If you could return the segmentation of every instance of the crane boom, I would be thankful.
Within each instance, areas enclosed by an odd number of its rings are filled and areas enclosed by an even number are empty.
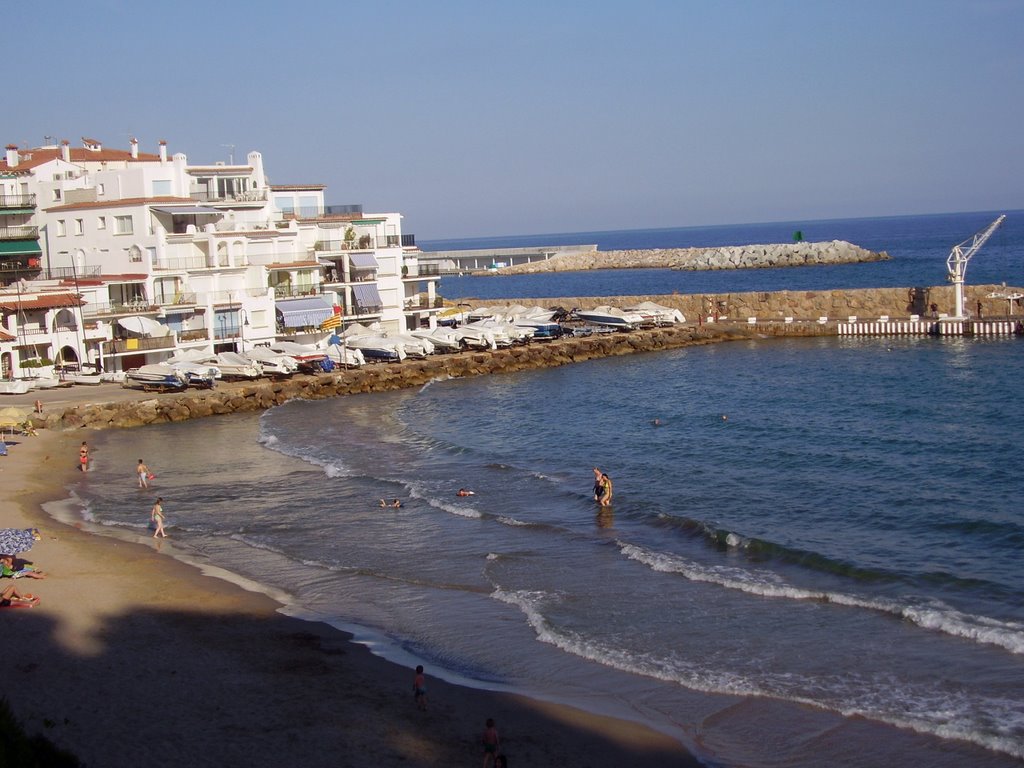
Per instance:
[[[955,303],[955,319],[964,319],[964,284],[967,265],[972,256],[977,252],[1005,220],[1006,215],[1000,215],[997,219],[968,239],[954,246],[947,260],[948,280],[954,285]]]

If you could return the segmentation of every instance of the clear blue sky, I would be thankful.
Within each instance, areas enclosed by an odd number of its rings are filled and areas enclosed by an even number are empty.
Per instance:
[[[36,146],[48,135],[77,143],[85,135],[125,149],[131,134],[150,152],[161,138],[196,164],[228,159],[231,143],[238,161],[251,149],[261,150],[272,183],[325,183],[329,203],[362,203],[367,211],[400,211],[418,239],[1024,208],[1024,0],[715,0],[545,1],[309,0],[294,3],[222,0],[95,0],[89,3],[54,0],[41,4],[17,3],[5,8],[4,58],[8,71],[2,142]]]

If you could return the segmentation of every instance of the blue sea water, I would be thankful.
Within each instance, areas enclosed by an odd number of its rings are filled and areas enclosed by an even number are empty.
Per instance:
[[[968,283],[1024,285],[1024,211],[1003,211],[800,222],[576,233],[422,242],[423,251],[586,244],[596,244],[603,250],[705,247],[790,242],[795,231],[801,230],[806,241],[846,240],[872,251],[886,251],[892,258],[888,261],[849,265],[728,271],[614,270],[507,276],[443,276],[440,291],[446,298],[467,297],[483,299],[637,295],[681,293],[734,293],[756,291],[936,286],[946,284],[946,260],[952,247],[983,229],[1001,213],[1007,213],[1006,221],[967,265]]]
[[[95,469],[73,487],[79,514],[95,531],[144,540],[153,494],[163,495],[171,527],[162,551],[205,566],[215,566],[282,595],[292,612],[345,627],[383,654],[453,679],[515,690],[645,722],[679,737],[712,766],[1009,766],[1024,763],[1024,578],[1018,560],[1024,540],[1020,451],[1024,414],[1019,406],[1024,346],[1020,339],[846,338],[752,340],[600,360],[555,369],[461,380],[440,380],[415,390],[287,404],[267,412],[107,433],[92,439]],[[600,512],[590,496],[595,465],[613,476],[613,508]],[[135,491],[133,467],[142,456],[158,475],[151,492]],[[402,499],[400,509],[380,508],[381,497]],[[899,244],[899,232],[877,235]],[[457,498],[461,486],[477,495]]]

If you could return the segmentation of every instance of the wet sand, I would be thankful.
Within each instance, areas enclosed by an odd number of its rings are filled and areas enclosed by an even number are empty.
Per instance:
[[[412,697],[413,671],[380,659],[331,626],[287,617],[273,599],[211,576],[166,555],[174,539],[151,545],[119,541],[55,522],[40,505],[67,496],[65,489],[75,480],[77,447],[90,433],[40,431],[38,437],[15,437],[7,457],[0,458],[0,491],[6,500],[0,527],[38,527],[44,536],[25,557],[49,574],[45,580],[18,579],[18,588],[41,596],[36,608],[2,611],[7,646],[4,694],[29,733],[41,733],[94,768],[141,766],[432,766],[481,765],[480,737],[486,717],[494,717],[511,767],[698,765],[678,741],[643,726],[521,696],[452,685],[428,676],[429,707],[418,712]],[[136,490],[126,476],[125,496]]]

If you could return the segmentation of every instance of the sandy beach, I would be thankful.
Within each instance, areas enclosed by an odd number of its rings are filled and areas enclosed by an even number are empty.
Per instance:
[[[676,740],[642,726],[520,696],[452,685],[428,675],[429,707],[418,712],[412,697],[413,671],[377,657],[331,626],[286,617],[273,599],[204,573],[159,551],[174,544],[122,542],[57,523],[40,505],[64,497],[76,470],[77,446],[90,433],[41,431],[37,437],[15,437],[7,457],[0,458],[0,491],[7,500],[0,527],[39,527],[43,537],[25,557],[49,574],[45,580],[18,579],[17,586],[42,598],[36,608],[2,611],[7,646],[4,694],[29,733],[42,733],[92,768],[147,766],[478,766],[482,760],[480,738],[486,717],[495,718],[509,764],[515,766],[653,766],[698,764]],[[134,492],[128,477],[124,492]]]

